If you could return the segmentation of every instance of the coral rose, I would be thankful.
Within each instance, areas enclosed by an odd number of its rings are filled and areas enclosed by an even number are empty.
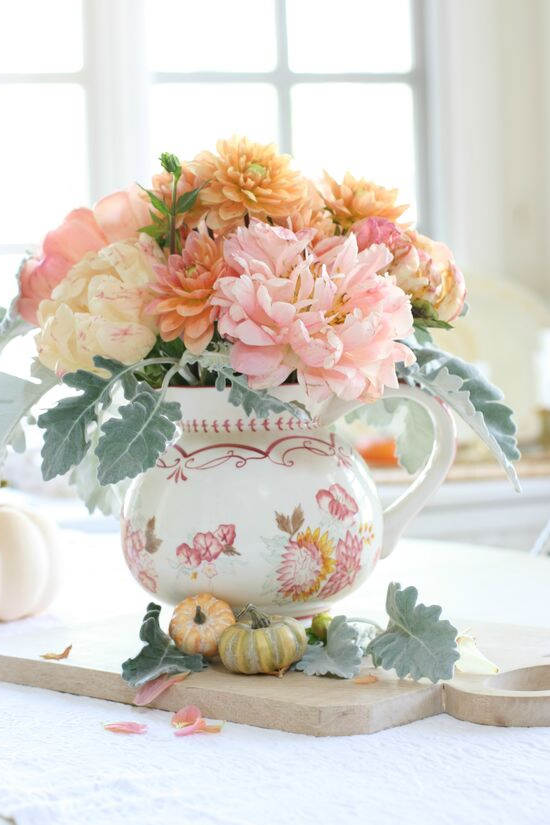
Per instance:
[[[243,223],[247,214],[261,219],[286,217],[301,209],[307,199],[307,182],[299,173],[290,168],[291,156],[278,154],[273,144],[265,145],[254,143],[245,138],[234,136],[229,140],[220,140],[217,144],[217,155],[210,152],[200,153],[190,165],[200,179],[209,182],[200,194],[200,202],[208,209],[206,220],[208,227],[220,233],[225,233]]]
[[[327,207],[333,216],[333,220],[345,230],[349,229],[354,223],[366,217],[379,216],[395,221],[407,210],[408,205],[395,205],[399,190],[395,189],[390,190],[363,179],[355,179],[349,172],[345,174],[343,181],[340,185],[329,175],[325,171],[324,178],[319,187]]]
[[[411,351],[397,341],[412,331],[412,317],[409,299],[391,278],[381,276],[391,261],[391,255],[384,245],[375,245],[359,253],[355,234],[345,238],[333,238],[316,245],[314,254],[308,246],[312,232],[296,233],[254,221],[248,229],[243,227],[225,245],[225,258],[237,277],[219,277],[212,303],[220,307],[219,332],[235,343],[231,351],[232,367],[248,377],[251,387],[262,388],[278,386],[296,369],[300,382],[314,400],[324,400],[334,393],[342,398],[372,400],[380,397],[385,386],[397,386],[395,363],[401,361],[409,364],[414,360]]]
[[[200,354],[210,343],[214,330],[214,319],[217,311],[211,304],[214,284],[226,268],[223,260],[221,239],[212,240],[204,228],[200,231],[191,231],[187,237],[180,255],[170,255],[167,264],[155,266],[156,281],[151,288],[156,297],[148,307],[148,311],[157,315],[161,337],[167,342],[181,336],[187,349],[196,354]]]
[[[145,308],[150,299],[149,285],[154,279],[153,265],[163,259],[161,251],[151,239],[143,237],[140,241],[115,243],[94,254],[87,254],[81,262],[73,267],[63,281],[55,289],[51,300],[41,301],[38,312],[38,319],[41,330],[36,337],[39,359],[43,364],[60,375],[80,369],[97,371],[92,360],[95,355],[102,355],[129,364],[135,363],[145,356],[155,343],[157,333],[156,320],[145,312]]]
[[[148,210],[139,196],[137,186],[125,191],[116,192],[98,201],[92,210],[83,208],[74,210],[68,214],[61,225],[47,234],[38,253],[25,261],[20,272],[20,289],[17,307],[19,314],[31,324],[37,325],[37,309],[41,301],[50,297],[54,288],[63,280],[70,268],[81,260],[86,253],[95,252],[115,241],[136,237],[140,228],[149,221]]]

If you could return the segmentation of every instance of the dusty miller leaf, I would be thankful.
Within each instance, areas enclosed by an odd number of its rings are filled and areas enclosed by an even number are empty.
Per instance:
[[[287,413],[301,420],[309,420],[309,414],[303,405],[296,401],[286,402],[269,395],[267,390],[256,390],[249,387],[246,376],[235,373],[232,368],[226,365],[219,365],[216,369],[218,373],[218,379],[215,386],[220,390],[225,389],[225,380],[229,381],[231,387],[229,395],[229,402],[235,406],[242,406],[247,415],[255,414],[259,418],[267,418],[272,413]]]
[[[58,381],[54,373],[41,366],[35,369],[34,376],[38,381],[29,381],[4,373],[0,373],[0,456],[4,451],[7,445],[13,442],[16,448],[21,436],[20,421],[27,416],[30,410]]]
[[[131,687],[139,687],[163,674],[176,674],[190,671],[199,672],[205,667],[202,655],[198,654],[187,655],[182,652],[175,646],[171,639],[160,627],[159,618],[161,607],[154,603],[149,603],[140,631],[140,639],[146,643],[138,655],[125,661],[122,665],[122,677]]]
[[[512,410],[502,403],[503,396],[500,390],[488,382],[486,378],[473,366],[432,346],[412,347],[418,362],[409,368],[399,367],[401,376],[412,380],[447,403],[465,422],[491,450],[517,491],[521,490],[515,469],[511,462],[520,458],[516,437],[516,427],[512,417]]]
[[[395,669],[399,678],[404,678],[410,675],[413,679],[427,678],[434,683],[442,679],[452,678],[454,664],[459,657],[456,642],[457,631],[449,621],[440,619],[442,608],[435,605],[428,606],[421,604],[417,604],[418,592],[415,587],[408,587],[403,591],[399,583],[390,583],[387,594],[386,605],[389,621],[387,628],[370,642],[366,650],[367,655],[371,654],[375,666],[388,670]]]
[[[98,478],[100,484],[115,484],[126,478],[133,478],[153,466],[176,433],[176,422],[181,419],[181,408],[177,402],[163,402],[160,395],[144,384],[144,389],[135,395],[129,404],[119,407],[118,417],[110,419],[103,424],[96,452],[99,461]]]
[[[44,429],[44,443],[42,451],[42,472],[44,479],[48,480],[63,474],[82,461],[90,447],[90,439],[89,432],[92,424],[96,423],[99,409],[110,405],[112,392],[121,372],[125,367],[121,363],[96,356],[94,360],[96,365],[108,371],[111,376],[105,377],[83,370],[65,375],[63,381],[67,386],[80,391],[79,394],[61,399],[56,405],[38,417],[37,424]]]
[[[69,480],[76,488],[78,495],[84,502],[90,514],[98,509],[105,515],[112,515],[119,518],[126,491],[129,486],[129,480],[125,480],[115,485],[100,485],[98,479],[98,470],[99,460],[95,454],[95,450],[99,437],[99,431],[96,426],[90,437],[90,447],[82,461],[72,469]]]
[[[434,436],[432,423],[428,412],[419,404],[407,399],[382,399],[374,403],[366,405],[354,411],[345,418],[349,421],[358,418],[370,426],[385,429],[390,429],[396,440],[396,452],[400,465],[411,474],[416,472],[422,468],[432,449]]]
[[[363,653],[358,641],[359,635],[357,629],[348,624],[345,616],[335,616],[327,630],[327,640],[325,646],[321,643],[309,645],[303,657],[296,665],[296,669],[303,671],[308,675],[315,676],[333,675],[343,678],[353,678],[359,671]]]

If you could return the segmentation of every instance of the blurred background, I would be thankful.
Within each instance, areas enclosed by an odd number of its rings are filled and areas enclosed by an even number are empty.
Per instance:
[[[148,182],[162,150],[187,158],[236,132],[293,153],[298,167],[313,177],[325,168],[336,178],[347,170],[388,187],[398,187],[421,231],[449,244],[466,275],[472,312],[437,340],[446,349],[476,363],[503,391],[516,414],[524,456],[520,469],[525,495],[518,497],[468,433],[460,431],[459,458],[448,482],[408,534],[532,549],[550,511],[550,232],[550,2],[544,0],[320,0],[0,0],[0,186],[0,306],[13,297],[18,262],[66,213],[132,181]],[[407,483],[395,465],[389,439],[356,430],[349,433],[375,465],[383,497],[391,500]],[[10,460],[6,474],[13,485],[43,494],[33,455]],[[16,372],[33,351],[32,340],[7,351],[3,367]]]

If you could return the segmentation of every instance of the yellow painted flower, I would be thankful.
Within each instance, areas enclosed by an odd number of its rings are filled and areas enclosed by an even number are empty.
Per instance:
[[[321,535],[320,527],[313,531],[309,528],[298,534],[295,539],[291,539],[284,552],[281,565],[277,572],[277,578],[280,583],[279,592],[286,597],[291,597],[293,601],[304,601],[320,589],[321,585],[333,571],[335,566],[334,555],[334,547],[327,531]]]
[[[220,140],[217,144],[217,155],[207,151],[199,154],[189,166],[201,180],[209,181],[200,194],[200,203],[208,209],[206,220],[208,227],[220,233],[224,233],[243,223],[246,214],[261,219],[286,217],[301,209],[307,199],[307,182],[300,173],[291,169],[289,155],[278,154],[274,144],[265,145],[254,143],[243,137],[234,136],[229,140]]]
[[[39,333],[36,338],[39,360],[47,367],[60,375],[80,369],[98,372],[93,363],[94,355],[102,355],[129,365],[143,358],[155,343],[158,330],[155,318],[146,314],[145,309],[151,298],[149,286],[155,279],[153,265],[164,261],[162,253],[152,239],[142,236],[139,241],[118,242],[85,257],[71,269],[65,278],[55,289],[51,300],[41,301],[38,312]]]
[[[376,216],[395,221],[406,211],[408,205],[396,205],[398,189],[387,189],[363,178],[356,179],[347,171],[342,182],[338,183],[325,171],[323,180],[320,185],[320,191],[327,207],[333,215],[333,220],[345,230],[349,229],[353,224],[364,218]]]

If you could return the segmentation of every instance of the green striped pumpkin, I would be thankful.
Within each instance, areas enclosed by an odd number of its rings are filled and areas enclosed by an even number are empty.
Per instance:
[[[268,616],[262,613],[252,605],[248,605],[238,616],[238,619],[246,614],[250,616],[249,620],[238,621],[224,630],[218,644],[218,653],[225,667],[232,672],[246,674],[273,673],[287,668],[293,663],[301,659],[307,647],[307,638],[302,624],[294,618],[275,615]]]

